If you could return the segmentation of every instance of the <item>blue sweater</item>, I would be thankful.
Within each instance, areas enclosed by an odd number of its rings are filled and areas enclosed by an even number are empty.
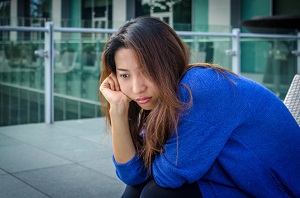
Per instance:
[[[155,158],[152,166],[154,179],[160,186],[174,188],[179,187],[186,183],[198,182],[199,187],[204,197],[290,197],[300,197],[300,129],[290,112],[278,97],[262,86],[244,77],[227,74],[233,80],[232,84],[222,75],[211,69],[198,67],[188,71],[180,83],[187,85],[192,92],[193,104],[189,110],[182,112],[177,132],[178,139],[176,133],[166,142],[163,153]],[[125,183],[129,185],[137,185],[147,180],[149,174],[145,171],[142,160],[136,156],[126,164],[119,164],[113,159],[118,177]],[[180,85],[179,96],[181,100],[187,102],[190,98],[186,88]]]

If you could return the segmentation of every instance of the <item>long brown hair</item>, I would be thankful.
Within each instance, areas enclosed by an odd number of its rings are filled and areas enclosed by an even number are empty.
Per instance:
[[[116,66],[114,58],[115,52],[121,48],[128,48],[134,51],[136,57],[141,67],[155,84],[159,91],[159,101],[157,106],[150,111],[142,110],[135,101],[131,101],[129,107],[128,119],[131,135],[139,156],[142,157],[147,168],[151,171],[151,165],[156,155],[163,153],[163,146],[166,142],[173,134],[178,124],[179,116],[179,112],[188,105],[182,103],[178,98],[178,93],[179,82],[184,73],[191,67],[196,65],[189,65],[190,52],[187,46],[170,26],[158,18],[150,17],[138,17],[126,23],[114,34],[109,38],[105,46],[102,56],[102,71],[100,83],[112,72],[116,74]],[[105,116],[110,124],[109,104],[100,93],[102,107],[105,107]],[[141,137],[142,128],[145,128],[146,133]],[[201,66],[208,67],[213,67],[209,64],[201,64]]]

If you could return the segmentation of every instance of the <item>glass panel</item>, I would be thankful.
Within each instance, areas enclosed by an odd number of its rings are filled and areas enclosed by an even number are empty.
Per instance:
[[[149,15],[157,17],[163,20],[176,30],[179,31],[191,31],[191,17],[192,19],[191,13],[192,1],[190,0],[180,1],[182,0],[137,0],[135,4],[135,13],[136,17],[141,16],[149,16]]]
[[[107,34],[84,34],[74,33],[70,34],[62,33],[55,33],[55,50],[60,53],[55,57],[54,74],[54,92],[55,99],[54,103],[55,109],[55,120],[75,119],[97,117],[101,116],[99,98],[98,93],[101,61],[100,56],[106,41]]]
[[[211,63],[216,64],[222,67],[230,70],[232,69],[231,64],[231,56],[225,56],[225,51],[229,49],[231,49],[231,39],[229,38],[215,37],[202,37],[196,36],[190,37],[182,36],[183,40],[189,45],[191,52],[191,58],[190,62],[193,63],[200,62]]]
[[[100,73],[100,56],[104,46],[106,39],[93,39],[90,37],[79,39],[83,35],[73,33],[71,34],[56,33],[55,38],[62,38],[55,40],[55,50],[60,53],[55,57],[54,82],[54,105],[55,103],[54,116],[55,120],[62,120],[88,118],[101,116],[98,94],[98,88]],[[0,58],[0,109],[1,113],[0,120],[0,126],[29,123],[44,122],[44,59],[35,56],[33,51],[44,48],[44,40],[40,39],[26,40],[12,40],[4,39],[1,41]],[[42,38],[41,33],[35,32],[28,32],[31,34],[35,34],[38,38]],[[8,34],[15,35],[16,32],[8,32]]]
[[[43,92],[44,88],[44,78],[43,59],[38,58],[34,55],[34,51],[38,49],[43,49],[45,41],[38,39],[42,33],[35,32],[37,39],[31,40],[0,39],[0,107],[1,111],[0,120],[0,126],[40,122],[44,122],[44,96]],[[8,32],[8,36],[12,39],[17,32]]]
[[[112,28],[112,0],[82,0],[81,5],[82,3],[82,10],[81,8],[82,13],[81,18],[82,18],[82,22],[81,26],[83,27],[92,28]]]
[[[290,52],[297,49],[297,43],[295,39],[269,39],[247,38],[242,38],[241,41],[241,70],[243,75],[248,77],[262,84],[272,91],[282,99],[284,99],[288,89],[291,83],[294,76],[297,72],[297,66],[296,57]]]
[[[6,26],[10,25],[10,20],[11,20],[9,16],[10,16],[10,0],[5,0],[7,1],[2,0],[1,2],[0,0],[0,26]],[[9,32],[5,31],[0,31],[0,41],[2,40],[6,40],[10,39],[8,38],[9,36],[8,37]]]
[[[101,71],[101,56],[108,34],[95,34],[63,33],[55,32],[54,36],[55,40],[55,50],[58,52],[55,58],[54,73],[54,90],[55,120],[61,120],[97,117],[101,116],[98,94],[99,79]],[[28,123],[44,122],[44,59],[35,56],[33,51],[44,48],[44,33],[32,32],[26,32],[30,35],[35,35],[35,39],[31,39],[16,37],[17,32],[13,32],[6,31],[7,34],[1,34],[0,43],[0,126]],[[283,99],[285,96],[293,77],[296,73],[297,65],[296,57],[290,52],[296,50],[297,44],[296,39],[261,39],[260,38],[241,38],[241,69],[242,75],[246,76],[264,85]],[[191,50],[191,63],[200,62],[210,62],[231,70],[231,56],[226,56],[225,51],[231,48],[231,38],[210,36],[181,36],[184,41],[188,44]],[[18,32],[19,35],[25,32]]]

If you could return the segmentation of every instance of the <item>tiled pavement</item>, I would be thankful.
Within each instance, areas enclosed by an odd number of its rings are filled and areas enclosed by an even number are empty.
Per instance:
[[[61,198],[65,198],[69,197],[76,198],[87,198],[91,197],[104,198],[112,198],[119,197],[123,191],[125,186],[116,176],[112,161],[111,162],[112,152],[111,141],[109,137],[106,133],[106,126],[104,118],[95,118],[93,119],[88,119],[56,122],[51,125],[42,123],[0,127],[0,198],[42,198],[46,197]]]

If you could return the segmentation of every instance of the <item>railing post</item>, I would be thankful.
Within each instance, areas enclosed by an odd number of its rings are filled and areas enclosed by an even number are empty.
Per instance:
[[[297,50],[299,53],[299,55],[297,57],[297,62],[296,60],[297,66],[297,74],[300,74],[300,32],[298,32],[297,37],[298,35],[297,44]]]
[[[45,89],[45,123],[50,124],[54,123],[54,42],[53,38],[54,34],[53,26],[53,22],[46,22],[45,26],[48,30],[45,34],[45,52],[47,53],[44,60],[44,65],[45,65],[44,69]]]
[[[240,40],[240,29],[236,28],[235,27],[232,31],[233,36],[232,39],[232,52],[234,52],[234,54],[232,54],[232,71],[237,74],[240,74],[241,72],[241,57]]]

